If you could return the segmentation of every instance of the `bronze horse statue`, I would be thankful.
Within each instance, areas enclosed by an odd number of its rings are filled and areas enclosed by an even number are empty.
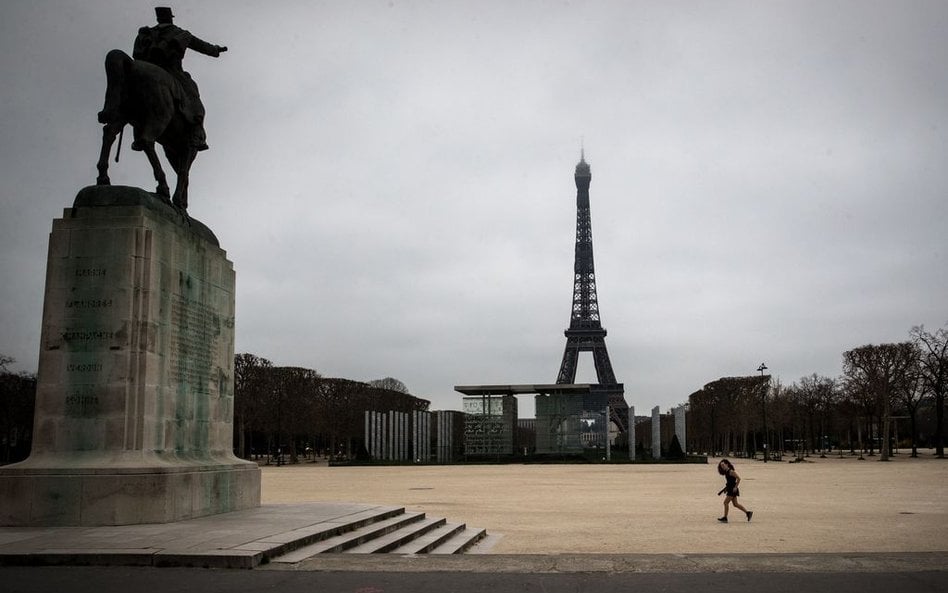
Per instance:
[[[152,168],[157,185],[156,193],[166,201],[183,210],[187,210],[189,172],[198,150],[189,141],[193,124],[187,120],[178,107],[182,90],[178,81],[161,67],[142,60],[134,60],[124,52],[116,49],[108,52],[105,61],[107,84],[104,108],[98,115],[98,121],[104,125],[102,146],[97,166],[98,172],[97,185],[109,185],[108,160],[113,143],[126,124],[131,124],[133,132],[132,150],[144,151]],[[174,193],[170,195],[168,183],[155,149],[156,142],[162,146],[166,157],[177,177]]]

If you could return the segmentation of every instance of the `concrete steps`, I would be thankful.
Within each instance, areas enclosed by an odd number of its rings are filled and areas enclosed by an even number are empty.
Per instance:
[[[423,554],[432,553],[432,551],[452,538],[465,529],[465,525],[444,522],[436,528],[417,538],[415,538],[392,550],[392,553],[401,554]]]
[[[487,535],[485,529],[481,528],[471,528],[461,525],[461,529],[452,536],[428,552],[432,554],[462,554],[467,552]]]
[[[297,563],[319,554],[339,553],[358,554],[462,554],[486,536],[486,530],[469,528],[462,524],[449,523],[443,518],[427,518],[423,512],[405,512],[403,508],[373,516],[367,515],[358,517],[350,524],[341,524],[331,531],[319,534],[312,534],[309,541],[305,544],[270,558],[270,562],[288,564]]]
[[[386,553],[420,538],[432,531],[437,529],[446,523],[445,518],[435,519],[427,518],[422,515],[422,519],[379,537],[368,541],[358,546],[348,549],[345,553]]]

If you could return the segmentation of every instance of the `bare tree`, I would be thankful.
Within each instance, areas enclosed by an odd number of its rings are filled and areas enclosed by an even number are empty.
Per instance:
[[[791,401],[791,405],[794,433],[794,449],[798,458],[808,455],[812,448],[813,434],[812,427],[817,405],[817,399],[814,392],[798,383],[793,383],[788,387],[787,394]],[[804,376],[803,381],[809,379]]]
[[[836,398],[836,387],[834,379],[814,374],[801,379],[795,390],[801,410],[806,421],[806,437],[808,448],[813,451],[818,447],[822,454],[825,449],[825,441],[826,418]],[[814,433],[817,429],[819,433],[818,438],[814,440]]]
[[[837,391],[836,403],[834,408],[840,413],[836,423],[841,446],[843,441],[842,434],[846,433],[846,442],[850,449],[850,453],[855,455],[858,445],[860,458],[862,458],[863,445],[862,436],[862,425],[860,421],[860,413],[863,409],[858,395],[853,392],[850,384],[845,378],[841,378],[836,381]]]
[[[362,420],[366,409],[373,409],[365,405],[364,392],[370,389],[366,383],[343,379],[330,378],[320,381],[320,412],[326,427],[331,456],[343,454],[342,446],[347,457],[351,454],[352,441],[360,435],[363,429]]]
[[[917,413],[925,395],[923,379],[920,363],[921,359],[921,352],[913,342],[912,344],[912,353],[913,359],[904,381],[897,386],[896,395],[898,401],[904,406],[910,417],[912,457],[917,457]]]
[[[779,455],[784,452],[786,441],[785,428],[792,423],[795,413],[795,402],[793,398],[793,391],[791,387],[783,384],[779,379],[775,379],[771,382],[768,396],[766,397],[767,415],[768,420],[766,429],[765,442],[771,450],[770,454]]]
[[[272,363],[266,359],[249,353],[235,354],[234,373],[234,423],[237,434],[237,456],[250,459],[254,448],[252,438],[254,431],[260,430],[262,426],[262,415],[266,406],[267,384],[268,378],[265,371],[272,368]]]
[[[880,449],[880,461],[888,461],[890,453],[889,446],[889,434],[892,400],[910,377],[914,356],[914,344],[908,342],[876,345],[867,345],[845,352],[843,356],[844,374],[854,387],[867,395],[872,401],[877,413],[882,419],[882,439]]]
[[[699,447],[706,443],[706,450],[712,454],[718,451],[733,451],[750,452],[756,443],[748,443],[752,427],[756,427],[760,419],[759,413],[768,390],[770,380],[769,376],[727,377],[713,381],[689,396],[689,408],[697,434],[693,436]]]
[[[939,329],[933,333],[926,331],[922,325],[911,328],[910,335],[920,352],[919,364],[923,388],[927,394],[933,396],[935,401],[936,419],[935,441],[936,455],[940,458],[944,458],[944,408],[946,392],[948,388],[948,324],[943,328]]]
[[[275,437],[279,455],[283,451],[282,447],[287,445],[291,463],[298,463],[297,441],[302,436],[312,432],[312,427],[314,423],[318,383],[321,377],[315,370],[299,367],[274,367],[271,371],[273,379],[271,383],[273,387],[270,411],[271,422],[275,422]],[[282,463],[282,454],[277,459]]]
[[[844,352],[844,382],[846,399],[854,410],[858,410],[859,415],[855,420],[860,459],[863,452],[867,450],[870,456],[874,454],[873,428],[875,419],[878,412],[878,403],[876,393],[867,373],[854,372],[845,372],[845,354]]]
[[[392,377],[385,377],[385,378],[369,381],[367,384],[372,387],[393,391],[405,394],[410,393],[406,385],[401,381]]]
[[[0,464],[18,461],[26,458],[29,454],[32,434],[35,404],[36,376],[32,374],[11,372],[7,367],[16,361],[11,357],[0,354]]]

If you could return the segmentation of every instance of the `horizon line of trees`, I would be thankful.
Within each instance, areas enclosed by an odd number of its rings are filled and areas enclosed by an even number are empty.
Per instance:
[[[932,333],[921,325],[911,328],[907,341],[887,344],[869,344],[843,352],[843,374],[837,378],[812,374],[786,386],[768,375],[720,378],[689,396],[687,450],[697,452],[737,452],[748,455],[791,450],[802,455],[842,448],[872,454],[878,449],[883,459],[888,459],[893,432],[904,424],[914,457],[924,428],[924,443],[944,458],[944,407],[948,381],[948,324]],[[391,377],[366,382],[324,377],[311,368],[274,366],[271,361],[251,353],[235,354],[234,373],[234,452],[243,458],[286,452],[294,462],[302,450],[353,457],[363,453],[364,411],[428,411],[431,402],[411,395],[404,383]],[[0,465],[27,458],[32,436],[37,375],[8,370],[13,358],[0,354]]]
[[[843,352],[842,376],[835,378],[812,374],[786,386],[768,375],[721,378],[708,384],[689,396],[688,430],[688,450],[711,453],[728,452],[751,456],[763,451],[765,455],[793,451],[798,457],[817,452],[824,454],[833,448],[872,455],[878,450],[882,461],[889,459],[891,443],[906,440],[892,438],[899,425],[908,425],[907,441],[913,457],[917,456],[922,425],[926,427],[924,443],[934,448],[937,457],[944,458],[944,407],[948,381],[948,328],[948,324],[932,333],[921,325],[911,328],[908,340],[896,343],[869,344]]]

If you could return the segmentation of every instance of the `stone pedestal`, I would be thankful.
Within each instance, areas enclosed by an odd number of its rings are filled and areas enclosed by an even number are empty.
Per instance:
[[[32,451],[28,460],[0,469],[0,525],[115,525],[172,521],[259,506],[260,472],[256,465],[233,456],[234,270],[213,234],[202,223],[187,219],[148,192],[130,187],[87,187],[78,194],[73,207],[53,223],[49,247]]]

